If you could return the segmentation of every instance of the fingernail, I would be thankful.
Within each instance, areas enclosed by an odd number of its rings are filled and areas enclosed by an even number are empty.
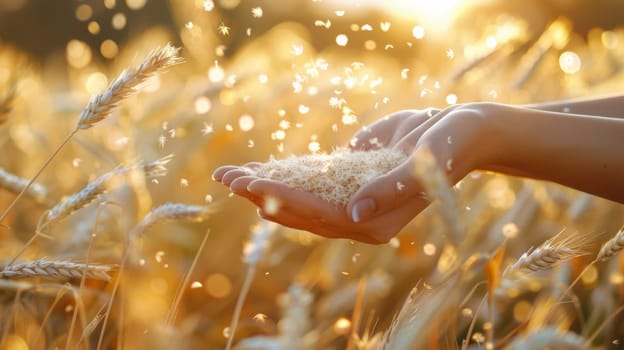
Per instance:
[[[372,199],[368,198],[359,201],[354,204],[352,208],[352,214],[351,212],[352,220],[357,223],[367,219],[374,213],[375,209],[375,203]]]

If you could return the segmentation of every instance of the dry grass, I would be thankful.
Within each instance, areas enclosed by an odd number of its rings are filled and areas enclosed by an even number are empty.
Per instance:
[[[346,3],[342,17],[318,1],[287,2],[240,3],[235,9],[224,10],[225,2],[195,1],[169,0],[174,29],[159,27],[129,35],[112,61],[99,56],[100,36],[96,35],[97,49],[64,47],[61,55],[43,59],[43,64],[18,64],[27,55],[0,40],[0,169],[0,231],[3,274],[0,283],[0,349],[224,349],[434,349],[522,349],[533,348],[610,349],[622,345],[622,261],[624,207],[553,184],[488,173],[472,173],[456,185],[447,183],[444,174],[454,160],[435,160],[426,152],[416,155],[415,171],[433,203],[386,246],[372,246],[346,240],[326,240],[307,233],[258,221],[255,208],[209,179],[217,165],[267,162],[256,174],[281,179],[341,205],[365,182],[403,161],[405,156],[383,149],[368,153],[348,153],[341,149],[356,132],[384,115],[408,108],[446,107],[451,102],[494,100],[503,103],[526,103],[620,92],[624,77],[624,28],[594,29],[585,37],[575,33],[565,19],[543,21],[541,15],[523,17],[516,13],[467,12],[451,31],[440,33],[426,26],[423,40],[412,36],[413,22],[385,12],[377,18]],[[583,65],[577,74],[564,73],[559,58],[566,51],[577,54]],[[98,19],[126,10],[93,7],[94,16],[80,26],[97,20],[104,34],[108,24]],[[334,38],[342,32],[350,38],[347,46],[338,46]],[[598,251],[604,233],[616,234]],[[216,28],[221,22],[232,30],[226,36]],[[540,11],[528,3],[525,11]],[[134,17],[127,16],[129,30]]]

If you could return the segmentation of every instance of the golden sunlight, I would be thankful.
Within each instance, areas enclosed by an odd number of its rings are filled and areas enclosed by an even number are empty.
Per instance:
[[[380,9],[386,12],[394,18],[399,18],[403,20],[410,19],[416,19],[427,31],[433,35],[445,33],[453,22],[458,16],[473,0],[439,0],[435,1],[427,0],[401,0],[389,1],[361,0],[362,8],[375,7]],[[348,5],[349,1],[341,0],[332,0],[335,4]]]

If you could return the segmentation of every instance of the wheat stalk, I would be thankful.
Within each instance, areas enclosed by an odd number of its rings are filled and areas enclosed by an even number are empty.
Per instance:
[[[92,127],[96,123],[108,117],[121,101],[128,97],[135,92],[137,87],[156,74],[172,66],[182,62],[182,60],[178,55],[179,49],[168,44],[163,47],[151,51],[140,65],[136,67],[124,70],[115,81],[113,81],[105,91],[93,97],[87,105],[82,111],[77,122],[77,129],[87,129]]]
[[[463,240],[463,233],[464,229],[458,214],[458,209],[457,198],[450,185],[445,172],[437,162],[444,161],[436,158],[427,145],[423,145],[414,153],[414,160],[413,175],[422,183],[426,190],[425,196],[430,200],[437,199],[440,201],[440,211],[445,223],[450,230],[450,237],[452,241],[456,245]],[[451,170],[449,166],[452,164],[452,158],[447,161],[447,170]]]
[[[184,294],[185,289],[189,284],[190,278],[198,262],[208,238],[211,230],[208,230],[199,246],[192,263],[180,284],[176,293],[168,314],[166,323],[169,327],[173,326],[177,315],[177,311],[180,303]]]
[[[104,334],[107,327],[109,317],[111,313],[113,303],[120,284],[121,276],[125,268],[133,242],[138,236],[154,225],[174,221],[184,220],[197,222],[205,220],[212,212],[208,207],[202,206],[187,205],[179,203],[167,203],[151,210],[132,230],[129,236],[128,244],[124,248],[124,252],[120,262],[117,277],[113,285],[107,305],[96,349],[101,349],[103,344]]]
[[[34,182],[27,188],[28,180],[8,172],[1,168],[0,169],[0,187],[4,188],[14,193],[18,193],[25,189],[25,194],[40,203],[44,202],[47,196],[48,192],[45,186],[38,183]]]
[[[229,334],[226,345],[226,350],[230,350],[233,344],[234,339],[243,305],[252,283],[255,273],[257,263],[263,254],[269,247],[270,238],[274,232],[277,225],[264,219],[261,224],[256,225],[252,231],[251,239],[246,244],[243,250],[244,257],[244,261],[247,265],[247,272],[237,300],[231,322]]]
[[[293,349],[306,350],[318,348],[322,348],[319,343],[319,334],[311,330],[313,325],[310,315],[312,306],[314,301],[314,296],[310,291],[300,284],[295,283],[290,285],[287,293],[281,294],[278,298],[282,316],[278,324],[278,334],[271,336],[255,336],[241,340],[234,349],[239,350],[258,350],[262,349],[285,350]],[[378,342],[381,334],[378,334],[373,341]],[[230,338],[234,336],[230,327]]]
[[[112,277],[107,273],[114,270],[114,266],[108,265],[96,265],[72,262],[68,261],[60,261],[41,259],[39,260],[16,263],[6,267],[2,271],[2,276],[9,278],[36,277],[59,278],[81,278],[84,272],[86,278],[106,281],[110,281]]]

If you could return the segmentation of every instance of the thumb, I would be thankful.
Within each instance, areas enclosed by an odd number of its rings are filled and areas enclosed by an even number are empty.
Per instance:
[[[409,199],[415,197],[421,197],[425,198],[424,188],[417,180],[413,173],[413,157],[411,157],[398,167],[387,173],[371,181],[359,189],[349,202],[346,209],[348,214],[354,222],[358,223],[371,218],[376,215],[390,211],[404,204]]]

